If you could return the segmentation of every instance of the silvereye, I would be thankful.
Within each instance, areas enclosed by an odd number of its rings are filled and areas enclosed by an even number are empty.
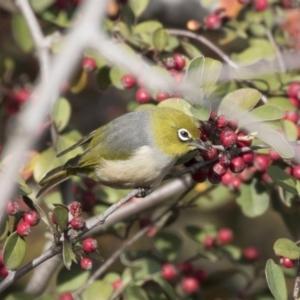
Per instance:
[[[87,135],[75,144],[57,155],[61,156],[81,145],[88,143],[86,150],[82,153],[70,159],[62,166],[56,168],[47,173],[40,183],[42,187],[37,196],[39,196],[54,186],[68,179],[74,175],[85,176],[107,186],[124,189],[139,188],[145,190],[155,189],[178,160],[190,154],[195,155],[197,149],[207,150],[206,144],[200,140],[198,130],[199,124],[197,120],[179,110],[168,107],[157,107],[150,109],[137,111],[128,113],[117,118]]]

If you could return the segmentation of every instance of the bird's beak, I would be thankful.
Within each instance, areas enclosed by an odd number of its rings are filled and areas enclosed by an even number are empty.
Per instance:
[[[210,147],[210,145],[208,143],[204,142],[201,140],[194,140],[196,141],[192,141],[191,144],[191,145],[200,150],[208,151]]]

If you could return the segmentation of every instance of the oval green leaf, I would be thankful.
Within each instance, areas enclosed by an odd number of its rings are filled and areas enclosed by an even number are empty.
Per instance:
[[[56,2],[54,1],[56,0],[30,0],[30,4],[34,11],[39,13],[43,11],[49,7]]]
[[[136,300],[147,300],[149,299],[146,293],[143,288],[136,286],[128,286],[124,291],[124,297],[125,299]]]
[[[297,186],[297,182],[296,178],[293,177],[286,174],[281,168],[277,166],[272,165],[267,168],[267,172],[273,181],[285,190],[295,195],[298,195]]]
[[[86,289],[82,294],[82,300],[108,300],[111,295],[113,291],[112,285],[102,280],[96,280],[96,281],[89,285]]]
[[[133,28],[133,33],[151,33],[157,29],[160,28],[164,27],[163,26],[160,22],[153,20],[149,21],[142,22],[138,24],[134,27]]]
[[[237,204],[241,207],[242,211],[246,216],[251,217],[256,217],[262,215],[267,209],[269,205],[270,197],[264,186],[261,181],[254,178],[250,184],[243,184],[240,189],[240,193],[237,199]]]
[[[298,130],[296,124],[289,120],[281,120],[280,123],[282,130],[284,134],[288,141],[297,141],[298,139]]]
[[[276,255],[286,257],[290,259],[295,260],[299,258],[300,256],[300,250],[298,246],[292,240],[285,238],[280,238],[275,242],[274,247],[273,246]]]
[[[222,68],[222,64],[220,61],[207,57],[205,59],[203,72],[204,76],[202,77],[201,86],[202,87],[205,94],[209,94],[214,87],[220,75]]]
[[[195,87],[195,88],[199,87],[200,89],[202,80],[204,70],[205,58],[202,56],[198,57],[196,57],[190,61],[189,65],[188,65],[185,77],[185,82]]]
[[[63,260],[65,267],[69,270],[71,269],[72,261],[77,262],[75,253],[74,252],[71,245],[68,241],[64,240],[63,243],[63,251],[62,249]]]
[[[226,115],[230,119],[234,119],[244,114],[253,108],[257,104],[261,97],[261,93],[254,89],[250,88],[244,88],[231,92],[224,97],[221,101],[218,112],[218,115]]]
[[[181,39],[180,43],[187,55],[192,59],[197,57],[202,56],[202,54],[200,50],[190,43],[185,41],[182,41]]]
[[[60,98],[56,103],[54,107],[52,116],[53,120],[54,123],[58,131],[61,132],[66,127],[69,122],[71,115],[71,106],[69,102],[66,98]]]
[[[1,241],[7,238],[8,231],[9,229],[9,221],[8,216],[4,216],[5,220],[0,223],[0,241]]]
[[[3,252],[3,259],[6,269],[10,270],[14,270],[18,268],[21,264],[22,263],[26,253],[26,243],[23,237],[21,237],[16,233],[18,232],[13,232],[7,239],[4,245]]]
[[[156,249],[163,255],[167,258],[168,261],[173,261],[177,256],[178,252],[181,247],[182,242],[180,238],[176,235],[171,233],[161,232],[156,235],[154,240]]]
[[[191,104],[184,99],[180,98],[170,98],[161,102],[156,106],[159,107],[168,107],[173,108],[179,110],[184,113],[188,115],[192,116],[194,115],[190,112],[191,106],[192,108]]]
[[[160,52],[165,48],[168,43],[168,31],[163,28],[157,28],[153,33],[152,39],[153,45],[156,50]]]
[[[53,213],[55,219],[57,224],[61,231],[64,231],[68,229],[68,213],[69,213],[67,209],[62,206],[58,206],[54,208]]]
[[[117,88],[123,90],[121,89],[125,89],[124,88],[122,84],[121,78],[126,74],[129,72],[124,69],[117,66],[113,66],[110,70],[109,75],[109,77],[113,85]]]
[[[265,272],[268,285],[271,292],[275,299],[276,300],[286,300],[288,299],[287,290],[285,279],[283,273],[283,272],[280,266],[276,265],[272,259],[269,259],[267,262]]]
[[[149,1],[150,0],[129,0],[129,5],[131,8],[135,16],[135,17],[139,17],[145,10],[147,8]]]
[[[271,121],[281,119],[284,115],[284,111],[280,108],[278,106],[266,104],[255,108],[243,116],[239,122],[239,127],[243,127],[246,124],[254,122]]]
[[[33,42],[29,29],[25,20],[23,16],[19,13],[14,13],[12,17],[12,31],[14,39],[17,44],[23,52],[28,53],[32,51],[33,49]]]

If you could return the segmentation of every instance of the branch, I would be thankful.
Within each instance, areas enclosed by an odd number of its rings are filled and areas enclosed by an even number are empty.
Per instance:
[[[297,272],[296,276],[295,281],[293,292],[293,299],[295,300],[299,299],[298,296],[299,296],[300,284],[300,263],[298,259],[297,264]]]

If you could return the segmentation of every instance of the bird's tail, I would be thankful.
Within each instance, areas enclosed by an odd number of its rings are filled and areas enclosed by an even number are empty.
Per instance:
[[[37,197],[41,196],[43,194],[49,190],[53,187],[62,182],[70,178],[72,175],[69,171],[63,167],[65,166],[61,166],[54,169],[47,173],[44,177],[39,183],[42,187],[36,196]]]

